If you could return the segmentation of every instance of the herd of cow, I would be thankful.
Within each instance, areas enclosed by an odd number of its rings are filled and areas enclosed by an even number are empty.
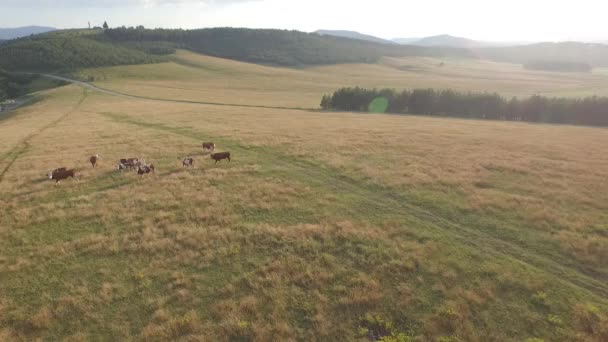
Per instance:
[[[139,176],[143,176],[150,173],[155,173],[155,168],[153,164],[147,165],[145,161],[141,161],[137,158],[126,158],[120,160],[116,168],[120,171],[129,170],[136,170]],[[62,167],[54,170],[48,173],[48,178],[56,181],[56,185],[62,180],[70,178],[74,178],[78,179],[80,175],[75,169],[69,169]],[[231,161],[231,156],[230,152],[226,152],[214,153],[216,145],[211,142],[201,144],[204,152],[211,152],[211,159],[215,161],[215,164],[220,161],[225,160]],[[194,167],[194,158],[190,157],[182,159],[182,167]],[[89,160],[93,168],[97,167],[97,163],[102,158],[98,155],[93,155]]]

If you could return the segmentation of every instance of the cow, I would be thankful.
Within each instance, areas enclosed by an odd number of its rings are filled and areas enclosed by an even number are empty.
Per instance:
[[[79,173],[72,169],[73,170],[68,170],[65,168],[59,168],[61,169],[57,169],[52,172],[48,173],[48,175],[49,179],[54,180],[56,181],[56,185],[62,180],[69,178],[75,178],[77,179],[80,175]]]
[[[222,153],[217,153],[211,154],[211,159],[215,160],[215,165],[219,161],[226,159],[230,162],[231,160],[231,156],[230,152],[220,152]]]
[[[97,154],[93,156],[91,156],[89,160],[93,168],[95,168],[98,160],[101,160],[101,157]]]
[[[183,167],[194,167],[194,159],[192,157],[188,157],[188,158],[183,159],[182,164]]]
[[[216,146],[215,145],[213,142],[205,142],[202,144],[203,150],[211,151],[214,151]]]
[[[138,166],[137,172],[138,174],[139,175],[143,177],[144,174],[155,173],[155,169],[153,164],[152,164],[148,166],[146,165]]]
[[[120,165],[122,165],[126,168],[130,169],[134,169],[142,165],[138,158],[128,158],[126,159],[120,159],[118,169],[121,170]]]
[[[65,171],[68,169],[65,167],[60,167],[62,168],[58,168],[52,171],[51,173],[62,172],[60,171]]]

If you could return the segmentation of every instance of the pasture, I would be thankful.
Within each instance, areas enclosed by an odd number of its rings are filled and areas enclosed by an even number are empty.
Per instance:
[[[0,120],[0,340],[67,339],[76,340],[364,340],[390,334],[395,340],[488,341],[562,340],[599,341],[608,339],[608,154],[607,130],[596,128],[349,113],[327,113],[306,110],[179,103],[109,96],[72,85],[44,92],[40,100]],[[495,79],[462,76],[472,67],[481,75],[488,63],[449,63],[432,76],[403,67],[403,63],[431,68],[437,60],[386,60],[380,65],[285,69],[251,65],[180,52],[175,63],[90,70],[100,86],[140,96],[270,107],[316,107],[321,95],[343,85],[404,87],[425,85],[526,94],[537,87],[548,95],[607,90],[605,76],[593,74],[568,82],[568,76],[520,70],[520,74],[509,73],[507,64],[497,69]],[[115,171],[117,160],[136,156],[156,165],[155,176]],[[58,186],[44,177],[47,172],[61,166],[80,169],[82,180],[66,180]],[[204,140],[216,142],[216,152],[231,151],[232,161],[215,164],[199,147]],[[98,153],[103,158],[94,170],[88,163],[88,157]],[[195,157],[195,168],[182,168],[183,157]]]
[[[418,57],[402,58],[384,58],[379,64],[349,64],[309,67],[296,69],[265,66],[211,57],[180,50],[169,63],[90,69],[78,73],[82,79],[95,75],[96,85],[120,92],[154,98],[175,99],[189,101],[296,108],[318,108],[323,94],[332,92],[342,87],[359,86],[367,88],[449,88],[462,91],[497,92],[506,96],[530,96],[536,94],[550,96],[571,96],[608,95],[608,75],[600,68],[591,73],[557,73],[526,70],[520,65],[476,60],[451,58],[439,59]]]

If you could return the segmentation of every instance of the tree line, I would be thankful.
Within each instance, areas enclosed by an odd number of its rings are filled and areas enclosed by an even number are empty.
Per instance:
[[[136,27],[118,27],[104,30],[104,36],[109,40],[128,44],[146,42],[171,42],[175,48],[186,49],[213,56],[257,63],[263,63],[285,65],[299,65],[349,63],[374,63],[384,56],[443,56],[447,55],[463,57],[470,56],[470,52],[459,49],[391,45],[331,36],[322,36],[317,34],[286,30],[270,29],[217,28],[189,30],[177,29],[147,29],[142,26]]]
[[[608,126],[608,97],[601,97],[593,96],[582,98],[548,97],[536,95],[526,98],[507,98],[495,93],[484,93],[462,92],[451,90],[419,89],[398,91],[393,89],[368,89],[356,87],[339,89],[332,94],[323,96],[321,103],[322,109],[365,112],[381,112],[467,118],[535,122],[598,126]]]

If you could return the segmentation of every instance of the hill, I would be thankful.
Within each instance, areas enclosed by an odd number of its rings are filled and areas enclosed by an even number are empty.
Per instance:
[[[392,39],[392,41],[398,44],[405,45],[411,45],[421,40],[421,38],[417,37],[415,38],[396,38]]]
[[[293,31],[269,29],[217,28],[192,30],[145,29],[141,28],[121,28],[106,30],[104,35],[109,41],[118,42],[129,45],[145,42],[156,42],[171,43],[175,47],[187,49],[204,54],[219,57],[264,64],[284,65],[288,66],[345,63],[373,63],[386,56],[471,56],[470,52],[462,49],[404,46],[384,44],[361,40]]]
[[[542,43],[520,46],[490,48],[476,49],[475,52],[479,57],[493,60],[513,63],[524,64],[532,63],[537,61],[571,63],[583,63],[588,64],[594,67],[608,67],[608,45],[601,44],[574,42],[563,42],[559,43]]]
[[[466,48],[479,47],[485,44],[467,38],[457,37],[445,34],[436,36],[426,37],[412,43],[414,45],[432,47],[449,47]]]
[[[67,70],[86,67],[150,63],[163,60],[162,55],[174,53],[176,48],[182,48],[213,56],[263,64],[270,64],[290,66],[344,63],[373,63],[385,56],[458,56],[462,57],[471,56],[470,52],[462,49],[427,47],[401,46],[394,44],[384,44],[342,37],[324,36],[296,31],[261,29],[218,28],[194,30],[182,30],[131,28],[123,28],[107,30],[70,30],[53,32],[14,40],[0,47],[0,66],[8,69],[49,70],[62,69]]]
[[[397,43],[390,40],[388,40],[369,35],[362,34],[358,32],[353,31],[341,30],[318,30],[313,33],[321,35],[325,35],[341,37],[349,38],[386,44],[395,44]]]
[[[48,32],[57,30],[53,27],[35,26],[26,26],[28,27],[8,28],[0,28],[0,40],[7,40],[19,38],[31,35],[34,35]]]
[[[161,60],[161,58],[147,53],[138,49],[117,44],[112,44],[95,38],[101,33],[97,31],[68,30],[47,33],[16,39],[0,46],[0,67],[9,70],[70,70],[87,67],[150,63]]]

